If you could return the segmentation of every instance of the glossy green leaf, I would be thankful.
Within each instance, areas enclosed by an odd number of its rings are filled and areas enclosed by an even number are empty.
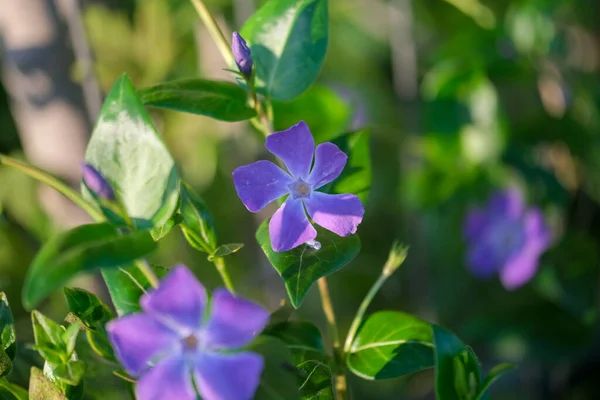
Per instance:
[[[27,390],[15,384],[9,382],[4,379],[0,379],[0,399],[7,400],[28,400],[29,396]]]
[[[260,383],[254,398],[256,400],[290,400],[299,399],[298,391],[297,378],[291,359],[290,351],[286,347],[284,343],[274,338],[265,336],[259,336],[247,349],[263,356],[265,365],[261,377]]]
[[[500,377],[516,368],[514,364],[504,363],[496,366],[491,369],[481,384],[481,388],[476,400],[482,400],[493,383],[497,381]]]
[[[228,244],[221,245],[207,258],[211,261],[215,258],[225,257],[226,256],[234,253],[238,251],[244,247],[244,243],[232,243]]]
[[[163,83],[155,86],[139,90],[138,94],[142,103],[148,106],[158,107],[207,116],[219,120],[232,122],[246,120],[256,116],[256,111],[248,105],[248,95],[246,91],[233,83],[222,81],[215,81],[193,78]]]
[[[83,289],[75,288],[65,288],[64,291],[69,310],[76,319],[81,322],[85,329],[88,342],[93,350],[104,358],[114,361],[115,359],[114,352],[108,338],[105,328],[105,324],[113,318],[113,313],[97,296]]]
[[[60,365],[67,362],[71,355],[67,344],[64,339],[65,330],[60,325],[48,318],[38,311],[34,310],[32,313],[32,319],[35,342],[35,349],[45,360],[54,365]]]
[[[406,313],[391,311],[382,311],[369,316],[360,328],[347,354],[346,362],[349,369],[355,374],[365,379],[374,380],[393,378],[430,368],[434,366],[434,352],[431,325],[426,322]]]
[[[273,122],[275,131],[279,131],[287,129],[291,126],[297,124],[300,120],[304,120],[309,127],[316,143],[323,143],[334,139],[340,136],[346,129],[351,117],[351,109],[334,91],[325,86],[316,84],[309,89],[297,98],[290,102],[273,102],[274,120]]]
[[[141,271],[136,267],[132,265],[128,266],[121,266],[117,268],[105,269],[101,271],[108,288],[111,299],[119,317],[128,314],[140,311],[139,299],[151,285]],[[165,268],[152,267],[159,278],[163,277],[167,272]]]
[[[372,174],[369,139],[371,137],[367,129],[346,134],[333,141],[344,153],[348,155],[348,161],[342,173],[331,185],[329,191],[332,193],[342,194],[349,193],[357,195],[364,204],[366,202],[369,194],[372,178]]]
[[[198,250],[211,254],[217,249],[217,238],[214,220],[211,213],[203,199],[193,191],[189,185],[182,183],[180,188],[181,202],[180,213],[183,220],[181,227],[184,234],[189,243]]]
[[[303,400],[334,400],[333,381],[333,374],[332,369],[328,364],[313,359],[304,361],[297,365],[297,367],[302,374],[302,376],[299,387],[300,393],[300,398]]]
[[[56,400],[69,400],[65,394],[48,378],[46,377],[42,371],[35,367],[31,367],[31,372],[29,386],[29,395],[31,399]]]
[[[144,107],[136,95],[135,90],[128,77],[124,74],[115,83],[105,100],[86,152],[85,161],[99,170],[110,182],[125,210],[137,229],[148,229],[163,226],[173,214],[178,204],[178,174],[172,158],[160,137]],[[89,198],[93,199],[83,185],[82,190]]]
[[[269,0],[246,22],[241,31],[242,36],[249,42],[256,72],[257,88],[274,99],[285,101],[294,99],[309,87],[318,75],[326,53],[328,38],[328,0]]]
[[[12,368],[12,361],[16,354],[17,347],[13,316],[5,293],[1,291],[0,296],[0,373],[0,377],[9,374]]]
[[[65,364],[60,365],[53,369],[52,372],[54,378],[66,384],[71,386],[75,386],[79,385],[84,375],[86,370],[86,365],[84,361],[78,360],[71,360]]]
[[[26,277],[23,292],[23,302],[26,307],[32,308],[53,291],[81,272],[93,270],[97,268],[107,268],[116,267],[147,255],[156,249],[156,245],[149,232],[142,231],[122,234],[114,227],[108,224],[90,224],[80,226],[56,236],[47,242],[34,259]]]
[[[166,235],[170,233],[173,228],[181,223],[183,219],[180,214],[175,214],[170,218],[168,219],[166,223],[161,226],[151,229],[150,232],[154,240],[158,241],[165,237]]]
[[[436,353],[435,360],[436,372],[435,383],[436,397],[440,400],[474,400],[479,392],[480,385],[482,377],[479,363],[474,353],[471,348],[467,346],[453,334],[434,324],[433,329]]]
[[[316,250],[305,245],[300,246],[287,252],[276,252],[272,250],[268,229],[268,219],[260,225],[256,233],[256,238],[264,253],[283,280],[292,304],[295,308],[299,307],[312,284],[320,278],[330,274],[340,269],[354,259],[360,250],[360,238],[356,235],[345,237],[341,237],[317,226],[317,239],[321,244],[321,250]]]

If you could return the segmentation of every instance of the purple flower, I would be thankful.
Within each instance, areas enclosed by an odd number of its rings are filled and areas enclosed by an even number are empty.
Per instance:
[[[253,64],[252,58],[250,50],[245,41],[239,34],[238,32],[233,32],[232,39],[232,50],[234,57],[236,63],[240,71],[246,76],[250,76],[252,70]]]
[[[484,279],[499,273],[501,281],[505,288],[510,290],[518,288],[528,282],[535,274],[537,270],[539,257],[548,247],[550,243],[550,232],[539,209],[535,208],[526,209],[521,193],[512,189],[492,195],[487,206],[470,210],[465,220],[464,229],[464,236],[468,243],[467,263],[470,270],[475,276]]]
[[[113,190],[110,184],[102,174],[90,164],[82,163],[82,175],[85,185],[99,197],[108,200],[115,200],[115,195]]]
[[[207,295],[205,289],[185,266],[177,266],[165,277],[157,289],[144,295],[140,302],[143,312],[126,316],[108,323],[107,330],[119,360],[128,373],[138,378],[136,392],[138,400],[196,400],[195,386],[204,400],[244,400],[252,398],[258,386],[264,362],[260,355],[250,352],[230,352],[248,344],[266,325],[269,315],[263,307],[235,296],[224,289],[215,289],[211,301],[211,313],[207,316]]]
[[[317,233],[307,217],[306,212],[315,223],[343,237],[355,233],[362,220],[364,209],[358,197],[350,194],[331,195],[315,191],[340,176],[348,157],[333,143],[323,143],[314,148],[314,140],[307,125],[302,121],[287,130],[271,134],[267,137],[265,147],[284,162],[287,168],[288,173],[269,161],[259,161],[236,169],[233,173],[234,182],[238,195],[248,210],[252,212],[258,212],[271,202],[285,195],[289,195],[287,199],[270,220],[269,229],[272,249],[277,252],[283,252],[315,239]]]

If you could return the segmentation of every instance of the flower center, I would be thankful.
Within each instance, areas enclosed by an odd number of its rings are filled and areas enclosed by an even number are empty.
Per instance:
[[[198,346],[199,342],[198,338],[194,335],[192,334],[182,340],[182,343],[185,350],[196,350]]]
[[[288,185],[288,189],[289,189],[293,199],[304,198],[309,198],[311,194],[312,190],[311,185],[305,182],[301,179],[298,180]]]

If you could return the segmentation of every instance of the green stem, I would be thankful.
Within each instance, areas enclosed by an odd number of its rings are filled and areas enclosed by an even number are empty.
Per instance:
[[[337,373],[335,381],[337,400],[344,400],[346,397],[347,384],[345,374],[343,368],[343,354],[341,350],[341,344],[337,327],[336,318],[331,299],[327,282],[325,277],[318,279],[318,285],[320,293],[322,306],[327,322],[328,328],[332,341],[334,358],[337,368]]]
[[[223,58],[228,66],[233,66],[235,63],[234,57],[229,43],[226,39],[214,18],[202,0],[190,0],[216,44]]]
[[[226,287],[231,293],[235,294],[235,289],[233,285],[232,281],[226,268],[224,257],[217,257],[212,260],[224,283]]]
[[[353,341],[368,308],[373,299],[387,279],[391,275],[384,272],[382,273],[364,298],[357,311],[350,328],[346,339],[343,351],[345,355],[349,351]]]
[[[42,170],[20,161],[5,155],[0,155],[0,165],[4,165],[16,169],[33,178],[53,188],[62,194],[89,214],[91,218],[98,222],[104,221],[104,216],[80,195],[80,194],[65,183],[48,173]]]
[[[159,280],[152,268],[149,264],[145,259],[138,259],[134,262],[137,267],[144,275],[153,288],[157,288],[159,285]]]

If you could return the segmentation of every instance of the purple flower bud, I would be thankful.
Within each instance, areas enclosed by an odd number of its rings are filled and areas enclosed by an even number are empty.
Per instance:
[[[89,164],[82,163],[83,174],[83,180],[87,187],[92,191],[98,196],[107,200],[114,200],[115,196],[114,192],[110,184],[98,170]]]
[[[240,71],[243,74],[248,77],[252,71],[253,63],[251,54],[250,50],[245,41],[237,32],[233,32],[232,41],[232,50],[234,57],[236,63]]]

